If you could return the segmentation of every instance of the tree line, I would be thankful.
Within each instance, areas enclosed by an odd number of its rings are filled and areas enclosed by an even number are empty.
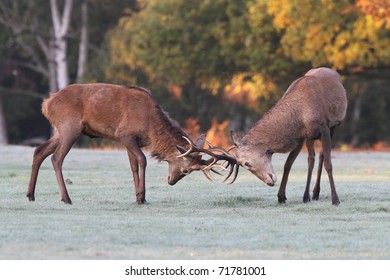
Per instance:
[[[165,110],[193,135],[207,131],[216,137],[222,135],[226,141],[230,129],[245,131],[278,100],[291,82],[311,68],[322,66],[334,68],[341,74],[347,91],[349,106],[345,123],[336,135],[336,143],[357,146],[370,145],[382,141],[390,143],[390,127],[387,123],[390,118],[390,95],[388,90],[390,82],[390,4],[385,0],[244,0],[240,1],[212,0],[183,1],[179,0],[119,1],[99,0],[32,0],[1,0],[0,5],[0,65],[3,70],[0,74],[0,142],[19,143],[26,139],[50,134],[50,127],[40,114],[41,99],[70,83],[81,82],[104,82],[145,86],[150,89]]]

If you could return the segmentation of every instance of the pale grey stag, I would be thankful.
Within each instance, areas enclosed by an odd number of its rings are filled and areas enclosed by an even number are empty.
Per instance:
[[[278,194],[278,201],[284,204],[287,198],[285,194],[287,181],[291,167],[306,140],[306,144],[308,151],[308,172],[306,186],[303,198],[304,203],[310,201],[310,183],[315,160],[314,141],[318,139],[322,142],[322,149],[320,153],[317,180],[313,192],[313,199],[318,200],[320,191],[320,180],[323,164],[328,174],[331,189],[332,203],[337,206],[340,202],[336,190],[332,172],[331,153],[331,141],[335,128],[341,124],[345,117],[347,105],[346,92],[341,82],[339,74],[334,70],[326,68],[317,68],[309,71],[302,77],[293,82],[282,97],[272,109],[268,112],[244,135],[232,132],[233,141],[237,147],[236,151],[238,163],[272,187],[277,181],[271,160],[274,153],[283,153],[290,152],[284,167],[284,171]]]

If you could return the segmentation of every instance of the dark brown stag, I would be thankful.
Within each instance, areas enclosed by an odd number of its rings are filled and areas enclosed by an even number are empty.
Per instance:
[[[278,201],[283,204],[286,200],[285,191],[289,173],[292,165],[300,151],[305,141],[308,151],[308,175],[303,199],[304,203],[310,201],[310,183],[315,160],[314,141],[319,139],[323,145],[320,155],[317,179],[313,192],[313,199],[318,200],[320,191],[320,180],[323,164],[328,174],[333,204],[337,206],[340,202],[335,187],[332,170],[331,155],[331,141],[335,128],[341,124],[345,117],[347,105],[346,92],[340,80],[340,76],[336,71],[326,68],[311,69],[301,78],[293,82],[279,102],[252,127],[247,134],[243,135],[232,132],[233,141],[236,145],[237,160],[239,164],[249,170],[268,185],[273,186],[277,180],[271,161],[273,153],[283,153],[290,152],[284,167],[284,171],[278,194]]]
[[[200,136],[194,144],[182,129],[162,110],[148,90],[138,87],[129,87],[106,84],[77,84],[69,86],[58,92],[53,94],[42,103],[42,111],[53,127],[54,134],[47,142],[36,148],[33,160],[31,176],[27,194],[30,201],[35,201],[35,188],[40,165],[52,153],[52,162],[60,189],[62,201],[71,205],[71,200],[68,194],[62,174],[62,165],[65,157],[81,134],[108,139],[120,142],[126,147],[133,175],[137,202],[142,205],[145,201],[145,171],[147,163],[146,158],[141,148],[148,147],[153,157],[161,161],[167,161],[169,165],[168,184],[173,185],[186,175],[195,170],[201,170],[211,179],[210,171],[218,167],[227,166],[223,162],[229,161],[228,166],[232,171],[236,163],[235,158],[226,154],[222,156],[225,151],[221,149],[202,149],[205,142],[205,135]],[[202,154],[207,154],[210,158],[206,160],[202,159]],[[227,179],[233,172],[229,172]],[[185,150],[190,150],[182,154]]]

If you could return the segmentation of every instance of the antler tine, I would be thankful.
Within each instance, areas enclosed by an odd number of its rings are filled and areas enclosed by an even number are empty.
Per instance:
[[[224,175],[219,172],[213,169],[208,170],[211,171],[221,176],[222,176]]]
[[[229,184],[228,182],[229,185],[233,183],[236,179],[238,175],[239,170],[239,166],[237,163],[235,170],[235,174],[233,179]]]
[[[214,147],[209,149],[206,149],[194,146],[192,142],[188,137],[184,136],[182,136],[190,145],[190,149],[186,152],[185,153],[178,156],[176,157],[183,157],[188,155],[193,152],[197,152],[206,154],[217,160],[225,160],[230,161],[234,160],[235,162],[235,158],[232,158],[226,151],[222,151],[223,149]],[[218,151],[219,149],[225,154],[223,155],[219,155],[212,152],[214,150]]]
[[[234,145],[230,147],[226,150],[228,153],[232,150],[236,148],[236,146]]]
[[[217,161],[219,160],[213,159],[213,162],[211,163],[206,167],[202,170],[206,174],[211,177],[210,171],[211,171],[221,176],[223,176],[224,175],[214,169],[216,167],[221,169],[224,171],[228,170],[229,167],[229,173],[227,174],[222,182],[226,182],[231,176],[233,173],[234,169],[234,165],[238,166],[238,165],[226,160],[227,164],[225,165],[221,164],[217,164]],[[234,179],[228,184],[232,184],[235,180],[237,176],[237,174],[236,175],[235,173]],[[237,173],[237,168],[236,169],[236,173]]]
[[[230,170],[228,175],[227,175],[223,181],[224,182],[225,182],[230,178],[234,171],[235,174],[234,177],[232,181],[228,183],[229,185],[233,183],[236,179],[238,175],[239,169],[239,165],[235,162],[231,163],[233,162],[228,161],[228,164],[225,169],[229,167],[230,165]],[[230,153],[229,152],[237,147],[233,145],[226,150],[222,148],[216,147],[215,146],[212,150],[218,151],[223,153],[225,155],[231,157]],[[210,166],[210,167],[212,171],[213,166]],[[237,167],[235,168],[234,169],[234,164]],[[213,164],[214,163],[210,164],[213,165]],[[214,166],[216,166],[215,163]]]
[[[217,147],[213,146],[210,142],[206,141],[210,149],[205,149],[200,147],[196,147],[188,137],[182,136],[190,145],[189,149],[184,153],[177,156],[179,158],[184,157],[192,153],[201,153],[209,155],[211,158],[211,162],[206,167],[201,170],[209,180],[215,182],[215,179],[211,176],[210,171],[212,171],[217,174],[222,176],[222,174],[214,169],[216,167],[221,169],[225,171],[229,169],[228,175],[224,178],[223,182],[226,182],[231,176],[234,172],[235,174],[233,180],[228,184],[232,184],[236,179],[238,174],[239,166],[235,157],[228,152],[234,148],[234,145],[227,150]],[[217,162],[222,161],[228,162],[226,166],[222,164]],[[233,167],[236,166],[236,168]]]
[[[223,165],[219,164],[218,165],[208,168],[207,167],[203,169],[202,170],[202,171],[208,179],[214,182],[216,181],[212,176],[210,173],[210,171],[211,171],[221,176],[223,176],[224,175],[219,172],[213,169],[213,167],[218,167],[224,170],[227,170]],[[224,182],[227,180],[225,179],[223,182]]]
[[[231,165],[229,173],[223,181],[224,182],[225,182],[229,179],[233,172],[234,168],[234,167],[235,166]]]
[[[217,172],[212,168],[217,167],[221,168],[226,171],[229,167],[229,172],[225,177],[223,181],[224,182],[226,182],[232,175],[234,171],[235,174],[233,180],[228,184],[232,184],[236,179],[238,174],[239,166],[235,157],[228,152],[234,148],[236,147],[234,146],[230,147],[228,150],[222,149],[224,148],[215,147],[211,145],[209,150],[213,152],[218,152],[222,154],[216,154],[213,161],[206,167],[207,171],[212,171]],[[223,160],[227,162],[226,166],[216,163],[221,160]],[[216,174],[220,174],[219,172]],[[236,168],[233,167],[236,166]]]
[[[210,150],[220,152],[224,155],[228,156],[229,157],[233,157],[235,161],[235,157],[230,154],[229,151],[233,149],[235,147],[233,146],[231,147],[227,150],[224,149],[219,147],[214,147],[210,148]]]
[[[208,179],[213,182],[215,182],[215,181],[211,175],[209,174],[210,173],[204,170],[202,170],[202,171],[207,179]]]
[[[206,138],[206,143],[208,144],[209,148],[216,148],[209,142]]]
[[[221,176],[223,176],[221,173],[213,169],[216,167],[223,169],[221,170],[227,170],[227,169],[230,165],[230,169],[228,174],[224,179],[222,182],[224,183],[225,182],[230,178],[233,173],[235,174],[233,179],[228,183],[229,185],[233,183],[236,179],[238,175],[239,167],[239,165],[236,165],[236,168],[234,168],[234,165],[229,162],[228,161],[228,165],[226,167],[221,164],[217,164],[206,167],[202,171],[209,176],[206,177],[213,177],[208,173],[211,171]],[[213,181],[215,181],[214,178]]]
[[[193,152],[194,152],[194,147],[192,141],[185,136],[181,136],[190,144],[190,147],[187,152],[184,153],[177,156],[177,158],[185,157],[186,156]]]
[[[226,167],[221,164],[209,164],[211,165],[207,166],[201,170],[208,171],[212,171],[220,175],[223,175],[218,172],[212,169],[216,167],[217,167],[223,170],[224,171],[226,171],[228,166],[230,165],[230,164],[227,166]]]

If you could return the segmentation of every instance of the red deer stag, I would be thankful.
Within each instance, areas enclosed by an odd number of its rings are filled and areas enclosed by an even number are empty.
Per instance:
[[[69,86],[58,92],[53,94],[42,103],[42,111],[53,127],[54,131],[53,135],[47,142],[36,148],[33,160],[31,176],[27,194],[30,201],[35,201],[35,187],[40,166],[44,159],[53,153],[52,162],[60,189],[62,200],[67,204],[71,204],[71,200],[68,194],[62,174],[62,165],[65,157],[79,136],[83,134],[93,137],[100,137],[120,142],[126,147],[134,181],[137,204],[143,204],[145,200],[145,172],[147,161],[141,147],[149,147],[152,156],[160,161],[167,161],[169,165],[168,184],[173,185],[186,175],[195,170],[202,170],[209,179],[209,172],[214,170],[221,160],[231,162],[230,166],[231,170],[236,163],[235,158],[228,155],[217,154],[210,149],[203,149],[205,135],[200,136],[195,144],[190,141],[184,131],[161,109],[148,90],[138,87],[129,87],[106,84],[76,84]],[[207,160],[202,160],[202,154],[207,154],[212,157]],[[191,151],[183,155],[180,151],[185,151],[188,146]],[[219,153],[225,153],[221,148]]]
[[[273,153],[283,153],[290,152],[284,167],[284,172],[278,194],[279,203],[285,203],[286,199],[285,191],[289,173],[292,165],[303,145],[305,140],[308,152],[308,172],[306,186],[303,198],[304,203],[310,201],[310,183],[315,160],[314,141],[318,139],[322,142],[322,149],[320,153],[317,180],[313,192],[313,199],[318,201],[320,190],[320,180],[323,163],[328,175],[331,189],[332,203],[337,206],[340,202],[335,187],[332,171],[331,154],[331,141],[335,128],[341,124],[345,117],[347,105],[346,92],[341,82],[339,74],[335,71],[327,68],[317,68],[309,71],[302,77],[291,84],[284,95],[271,110],[264,115],[244,136],[232,131],[233,141],[237,147],[236,151],[238,163],[251,172],[271,187],[276,183],[276,176],[271,161]]]

